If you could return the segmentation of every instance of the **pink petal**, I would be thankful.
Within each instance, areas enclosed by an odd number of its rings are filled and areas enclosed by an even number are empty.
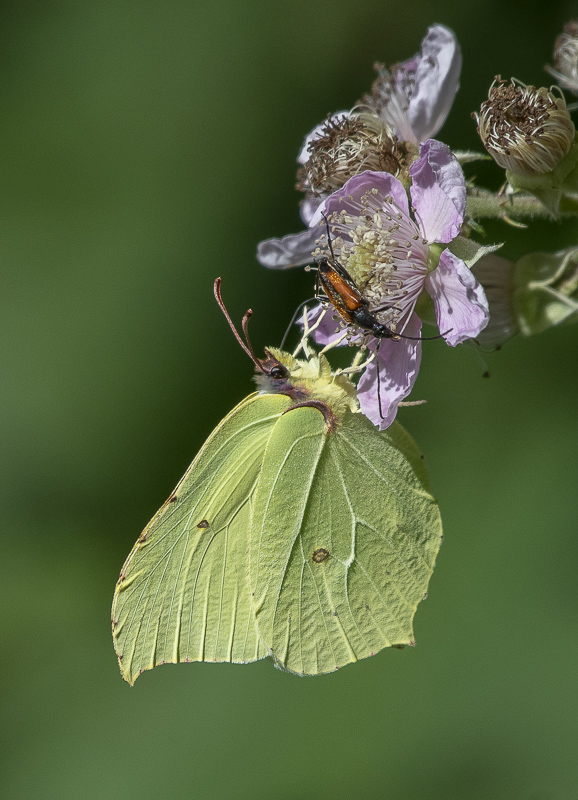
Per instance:
[[[424,284],[434,302],[437,324],[448,345],[454,346],[470,338],[474,338],[488,325],[489,315],[488,303],[483,289],[463,261],[446,249],[441,254],[438,267],[429,274]]]
[[[312,263],[312,253],[316,248],[316,240],[320,235],[319,230],[311,228],[297,234],[290,234],[278,239],[274,238],[260,242],[257,249],[257,259],[263,266],[273,269],[284,269]]]
[[[425,237],[430,242],[448,243],[458,235],[464,218],[466,199],[466,187],[465,180],[460,164],[447,145],[432,139],[420,146],[420,157],[410,166],[410,175],[412,179],[411,193],[412,203],[416,210],[416,217],[420,223]]]
[[[382,431],[394,422],[399,402],[410,393],[418,373],[421,359],[421,341],[402,339],[398,340],[384,339],[370,339],[369,348],[374,351],[379,341],[379,349],[375,360],[368,366],[358,382],[358,395],[361,411]],[[421,321],[414,313],[405,329],[405,335],[419,337],[421,329]],[[378,395],[378,369],[382,417],[380,413]]]
[[[375,199],[377,203],[379,197],[385,198],[391,196],[401,212],[407,216],[409,212],[409,205],[406,191],[400,181],[391,174],[384,172],[365,171],[359,175],[353,177],[340,189],[329,196],[325,202],[318,209],[311,220],[310,226],[314,227],[322,221],[322,211],[328,216],[334,212],[338,213],[343,210],[347,213],[356,216],[360,214],[359,202],[363,194],[376,188],[377,192]]]
[[[418,141],[422,142],[435,135],[442,126],[449,112],[455,95],[459,87],[459,78],[461,67],[461,54],[454,33],[443,25],[431,26],[422,42],[421,55],[415,76],[415,87],[409,103],[408,116],[413,131]],[[412,66],[413,58],[407,64]]]

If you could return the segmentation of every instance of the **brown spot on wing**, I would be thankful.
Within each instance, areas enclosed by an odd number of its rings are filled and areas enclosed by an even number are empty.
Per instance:
[[[330,554],[328,550],[324,548],[319,548],[315,550],[312,556],[312,560],[316,563],[320,563],[324,562],[328,557],[329,559]]]

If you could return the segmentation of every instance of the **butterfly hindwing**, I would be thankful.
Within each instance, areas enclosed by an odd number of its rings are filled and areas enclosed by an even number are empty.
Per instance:
[[[277,421],[268,442],[253,505],[250,564],[258,630],[268,650],[280,667],[302,674],[321,674],[375,653],[385,647],[413,643],[412,621],[417,605],[425,593],[442,537],[440,518],[417,447],[397,423],[382,434],[362,415],[347,413],[335,432],[329,429],[322,414],[314,408],[292,409]]]

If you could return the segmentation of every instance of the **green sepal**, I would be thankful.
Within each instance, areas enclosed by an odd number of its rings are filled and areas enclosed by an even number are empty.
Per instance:
[[[465,164],[482,161],[492,161],[492,157],[486,153],[475,151],[453,151],[453,154],[461,165]]]
[[[448,249],[457,257],[461,259],[470,269],[485,255],[492,253],[500,249],[504,245],[501,243],[490,245],[482,245],[475,241],[463,236],[459,236],[448,245]]]
[[[561,197],[567,192],[575,191],[578,187],[578,135],[577,133],[569,151],[552,171],[541,175],[522,175],[506,170],[506,176],[512,188],[529,192],[539,199],[542,203],[556,218],[559,214]]]

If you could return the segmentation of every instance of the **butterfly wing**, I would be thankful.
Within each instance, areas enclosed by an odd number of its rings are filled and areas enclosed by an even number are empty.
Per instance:
[[[254,493],[267,441],[276,422],[292,401],[283,395],[252,395],[235,408],[213,432],[168,500],[142,533],[125,563],[115,591],[112,614],[115,645],[123,675],[131,685],[142,672],[159,664],[187,661],[223,661],[245,663],[265,657],[268,653],[261,643],[255,623],[248,580],[249,524]]]
[[[437,505],[430,493],[426,471],[415,443],[398,423],[381,433],[362,415],[347,413],[337,430],[329,433],[322,414],[312,407],[291,410],[277,421],[268,443],[254,501],[251,538],[250,567],[257,623],[262,639],[279,666],[302,675],[330,672],[348,663],[375,654],[384,647],[413,643],[412,621],[418,602],[423,598],[441,541],[441,523]]]

